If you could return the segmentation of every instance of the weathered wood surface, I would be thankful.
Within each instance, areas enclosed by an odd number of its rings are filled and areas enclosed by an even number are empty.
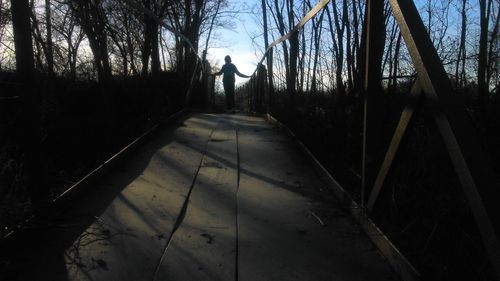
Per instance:
[[[394,274],[347,212],[340,209],[331,201],[324,198],[330,196],[314,171],[294,146],[293,141],[260,118],[240,115],[193,114],[178,127],[161,133],[154,139],[143,145],[133,157],[103,180],[93,191],[72,208],[49,229],[24,232],[12,238],[12,245],[18,245],[5,272],[6,280],[243,280],[397,280]],[[180,211],[188,195],[185,211]]]
[[[206,153],[204,158],[190,198],[185,217],[181,225],[174,235],[171,243],[167,249],[154,280],[234,280],[235,276],[236,248],[236,206],[237,176],[237,162],[236,133],[232,125],[221,119],[218,125],[215,129],[207,146]]]
[[[239,281],[260,280],[264,281],[279,280],[397,280],[389,267],[379,256],[359,226],[354,223],[348,213],[322,200],[330,195],[324,191],[326,187],[304,156],[299,153],[293,141],[289,137],[273,128],[262,119],[246,117],[238,121],[239,125],[240,169],[241,177],[238,195],[239,213]]]

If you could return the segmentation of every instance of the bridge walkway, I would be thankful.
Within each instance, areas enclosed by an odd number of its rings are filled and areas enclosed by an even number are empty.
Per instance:
[[[345,209],[341,209],[325,185],[291,138],[259,117],[240,115],[193,113],[166,129],[161,130],[137,148],[135,152],[106,175],[80,200],[47,228],[21,232],[11,239],[11,261],[8,272],[9,280],[108,280],[132,281],[145,280],[239,280],[243,281],[308,280],[314,281],[329,280],[400,280]]]

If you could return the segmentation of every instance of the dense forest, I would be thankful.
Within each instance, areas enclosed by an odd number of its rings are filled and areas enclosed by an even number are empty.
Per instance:
[[[42,212],[52,200],[90,171],[163,118],[182,109],[194,81],[194,102],[203,85],[200,64],[207,66],[207,52],[218,43],[218,36],[233,27],[235,19],[242,13],[253,15],[258,30],[250,34],[257,56],[265,56],[271,113],[289,126],[316,155],[357,201],[366,200],[360,191],[363,112],[363,88],[365,76],[366,0],[333,0],[299,31],[266,53],[269,45],[292,29],[318,3],[307,0],[266,0],[244,3],[226,0],[0,0],[0,232],[2,236],[35,212]],[[467,280],[488,280],[492,274],[477,230],[432,117],[432,111],[422,99],[381,194],[381,200],[372,214],[374,220],[428,280],[459,280],[457,276],[475,277]],[[463,100],[495,172],[499,175],[500,144],[500,0],[415,0],[426,29],[451,82],[457,99]],[[417,75],[416,70],[388,1],[380,2],[381,15],[370,27],[383,31],[371,47],[379,85],[371,95],[370,129],[378,138],[368,148],[368,186],[372,183]]]

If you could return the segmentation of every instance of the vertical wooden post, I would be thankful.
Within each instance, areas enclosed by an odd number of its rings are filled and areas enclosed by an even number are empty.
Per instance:
[[[267,107],[266,104],[266,87],[267,73],[266,68],[263,64],[259,64],[258,66],[257,73],[257,91],[256,93],[257,97],[257,102],[256,100],[257,106],[256,111],[260,113],[261,113],[265,112]]]
[[[377,0],[367,0],[366,8],[365,33],[365,43],[364,47],[365,59],[365,64],[363,76],[364,82],[363,92],[364,104],[362,152],[362,166],[361,170],[362,178],[360,196],[360,206],[364,208],[366,188],[368,182],[372,176],[368,174],[368,169],[370,165],[367,163],[368,143],[373,137],[367,133],[374,132],[373,128],[369,128],[368,124],[371,123],[373,114],[369,111],[369,106],[376,97],[381,88],[381,52],[383,52],[383,45],[385,40],[384,36],[385,32],[384,28],[383,11],[384,2]]]
[[[48,74],[49,78],[53,78],[55,76],[54,69],[54,57],[53,52],[52,31],[52,19],[51,4],[50,0],[45,0],[46,23],[46,32],[47,32],[46,36],[47,46],[47,60]]]

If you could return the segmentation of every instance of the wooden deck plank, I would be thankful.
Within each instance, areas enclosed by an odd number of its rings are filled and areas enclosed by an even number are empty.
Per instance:
[[[191,195],[185,218],[180,227],[175,233],[172,241],[167,250],[155,280],[214,280],[229,281],[235,279],[236,246],[236,207],[235,203],[237,183],[237,170],[236,137],[235,130],[222,121],[214,132],[207,148],[206,154]]]
[[[70,280],[151,280],[178,215],[201,159],[203,149],[211,131],[212,124],[203,118],[199,118],[195,116],[187,120],[184,125],[176,130],[167,145],[157,147],[147,166],[142,173],[123,189],[104,212],[99,217],[76,241],[66,252],[66,258],[68,262],[78,260],[86,266],[68,266],[68,275]],[[116,179],[109,179],[106,184],[113,185]],[[206,124],[205,128],[199,124]]]

